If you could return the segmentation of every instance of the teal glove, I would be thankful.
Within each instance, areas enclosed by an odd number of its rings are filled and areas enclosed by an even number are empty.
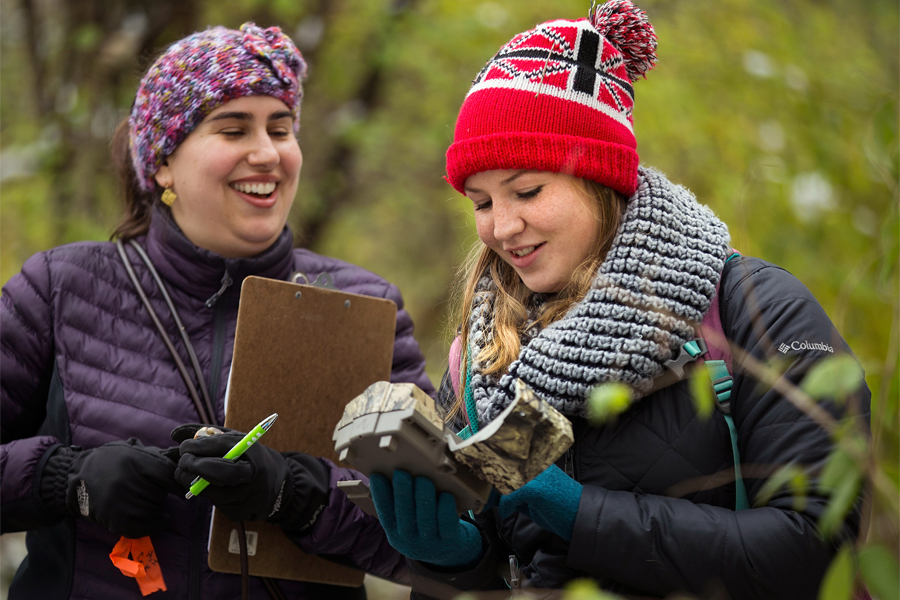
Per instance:
[[[526,515],[541,527],[570,542],[572,535],[582,492],[583,486],[565,473],[555,465],[551,466],[521,488],[500,498],[499,509],[501,517],[506,518],[516,512]]]
[[[391,545],[402,554],[412,559],[446,567],[463,567],[477,563],[484,551],[481,535],[476,526],[460,519],[456,510],[456,503],[452,494],[443,491],[439,497],[432,481],[426,477],[417,477],[413,480],[410,474],[401,470],[394,470],[392,481],[380,474],[372,474],[370,481],[370,490],[380,522]]]

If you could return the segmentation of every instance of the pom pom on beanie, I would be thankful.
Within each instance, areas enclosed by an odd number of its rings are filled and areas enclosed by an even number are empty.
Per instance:
[[[610,0],[604,4],[591,6],[590,20],[599,33],[603,36],[621,52],[625,61],[625,67],[631,81],[635,82],[646,74],[657,62],[656,50],[657,46],[657,38],[645,12],[638,8],[629,0]]]

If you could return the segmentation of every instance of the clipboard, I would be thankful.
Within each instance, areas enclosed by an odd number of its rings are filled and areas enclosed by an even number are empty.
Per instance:
[[[390,380],[397,308],[392,300],[251,276],[242,283],[224,426],[247,432],[263,417],[276,411],[280,418],[260,443],[279,451],[297,451],[338,461],[332,438],[335,424],[341,419],[345,405],[374,382]],[[278,526],[262,521],[246,523],[250,575],[357,587],[363,584],[364,572],[303,552]],[[236,526],[218,511],[214,511],[210,534],[208,564],[213,571],[240,574]]]

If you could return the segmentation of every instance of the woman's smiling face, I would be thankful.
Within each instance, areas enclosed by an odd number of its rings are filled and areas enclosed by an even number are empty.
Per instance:
[[[167,158],[155,177],[160,186],[170,187],[178,196],[171,208],[176,223],[194,244],[230,258],[255,256],[268,248],[278,237],[283,229],[297,189],[302,157],[294,132],[291,112],[283,102],[270,96],[246,96],[227,102],[210,113]]]
[[[552,172],[521,170],[494,170],[474,174],[466,180],[465,189],[474,206],[477,231],[480,239],[514,269],[529,290],[540,293],[554,293],[560,291],[571,279],[576,269],[595,252],[600,230],[600,222],[596,206],[573,177]]]

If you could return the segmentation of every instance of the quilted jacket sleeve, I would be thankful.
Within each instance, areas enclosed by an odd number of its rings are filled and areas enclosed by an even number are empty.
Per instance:
[[[0,407],[0,497],[2,532],[21,531],[51,524],[57,520],[43,505],[38,496],[34,474],[40,470],[42,456],[62,441],[48,436],[38,436],[37,432],[46,414],[46,401],[52,373],[53,348],[52,319],[50,299],[50,272],[46,253],[40,253],[28,260],[20,273],[11,278],[3,288],[0,299]]]
[[[377,576],[400,583],[408,583],[407,569],[404,557],[390,545],[377,519],[366,514],[348,499],[345,493],[336,486],[339,481],[358,479],[368,484],[368,479],[362,474],[351,469],[337,467],[327,459],[320,458],[330,472],[329,497],[310,531],[301,535],[288,534],[304,551],[312,554],[323,555],[339,562],[345,563]]]
[[[676,590],[699,592],[711,584],[724,586],[733,600],[745,598],[815,599],[820,582],[840,540],[856,536],[860,523],[859,504],[849,515],[836,539],[822,540],[815,526],[828,501],[816,492],[817,476],[834,444],[827,433],[780,394],[755,380],[736,357],[732,407],[751,505],[766,480],[749,478],[754,467],[770,468],[792,463],[803,466],[809,473],[811,490],[804,507],[798,506],[789,490],[783,490],[764,506],[737,512],[725,508],[695,504],[687,500],[586,487],[580,505],[566,565],[661,596]],[[734,260],[721,294],[725,335],[759,361],[787,360],[784,377],[796,385],[817,361],[836,354],[851,352],[809,290],[787,272],[757,259]],[[864,385],[846,406],[827,401],[820,404],[838,420],[858,419],[868,428],[870,393]]]
[[[413,336],[414,327],[412,318],[406,309],[399,289],[394,284],[389,284],[384,298],[392,300],[398,306],[391,379],[392,383],[410,382],[415,384],[429,395],[434,393],[434,387],[425,371],[425,359],[418,343]]]

